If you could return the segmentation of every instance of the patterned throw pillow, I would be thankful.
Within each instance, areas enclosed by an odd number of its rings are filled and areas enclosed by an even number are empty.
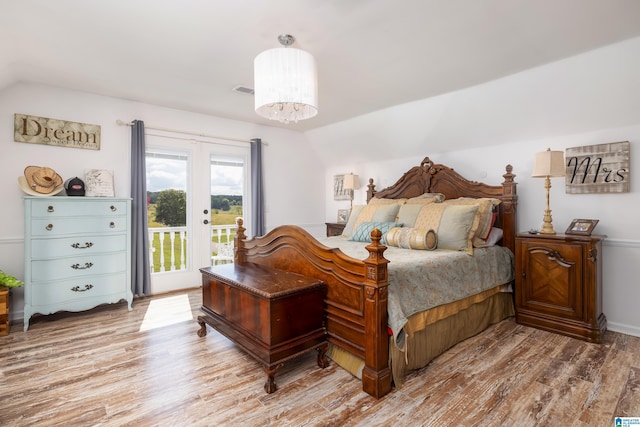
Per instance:
[[[438,241],[436,232],[432,229],[426,230],[422,229],[394,227],[390,229],[386,236],[387,245],[408,249],[433,250],[437,248]]]
[[[398,223],[392,222],[363,222],[358,226],[349,239],[349,240],[363,242],[371,242],[370,233],[376,228],[382,232],[382,236],[381,243],[386,244],[385,236],[390,229],[394,227],[400,227],[403,225]]]

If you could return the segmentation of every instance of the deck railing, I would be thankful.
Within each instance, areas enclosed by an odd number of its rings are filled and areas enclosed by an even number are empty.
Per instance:
[[[187,244],[187,227],[161,227],[161,228],[148,228],[149,238],[151,273],[159,273],[163,272],[185,270],[187,266],[186,250]],[[230,224],[226,225],[214,225],[210,227],[211,235],[211,260],[212,264],[233,262],[233,242],[237,229],[237,224]]]

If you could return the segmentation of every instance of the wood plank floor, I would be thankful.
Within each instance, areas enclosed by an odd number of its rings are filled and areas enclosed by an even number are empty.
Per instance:
[[[260,365],[212,329],[205,338],[198,338],[196,318],[201,302],[200,290],[135,300],[132,313],[122,303],[84,312],[35,318],[27,334],[15,324],[10,335],[0,338],[0,426],[269,426],[422,426],[614,426],[613,416],[640,416],[640,338],[608,332],[602,345],[596,345],[515,324],[513,320],[506,320],[449,350],[425,368],[410,375],[404,386],[377,401],[363,392],[359,381],[333,363],[325,370],[318,369],[312,352],[286,364],[275,378],[280,390],[268,396],[262,389],[266,377]]]

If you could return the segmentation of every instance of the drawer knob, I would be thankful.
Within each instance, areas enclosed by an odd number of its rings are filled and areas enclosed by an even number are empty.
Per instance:
[[[110,222],[109,227],[111,228],[115,228],[115,222]]]
[[[53,224],[48,224],[45,228],[47,229],[45,230],[51,231],[53,228],[54,227]]]
[[[94,244],[91,242],[86,242],[83,246],[81,243],[77,243],[71,244],[72,249],[73,248],[80,249],[91,248]]]
[[[80,264],[76,264],[72,265],[71,266],[72,269],[80,270],[92,268],[93,264],[94,263],[88,262],[83,265],[82,267]]]
[[[71,288],[71,291],[76,292],[84,292],[89,290],[93,288],[93,285],[91,284],[86,284],[82,290],[79,285]]]
[[[117,211],[117,207],[113,205],[111,205],[110,208],[112,212],[113,212]]]
[[[54,212],[54,207],[51,205],[49,205],[47,209],[47,212]]]

